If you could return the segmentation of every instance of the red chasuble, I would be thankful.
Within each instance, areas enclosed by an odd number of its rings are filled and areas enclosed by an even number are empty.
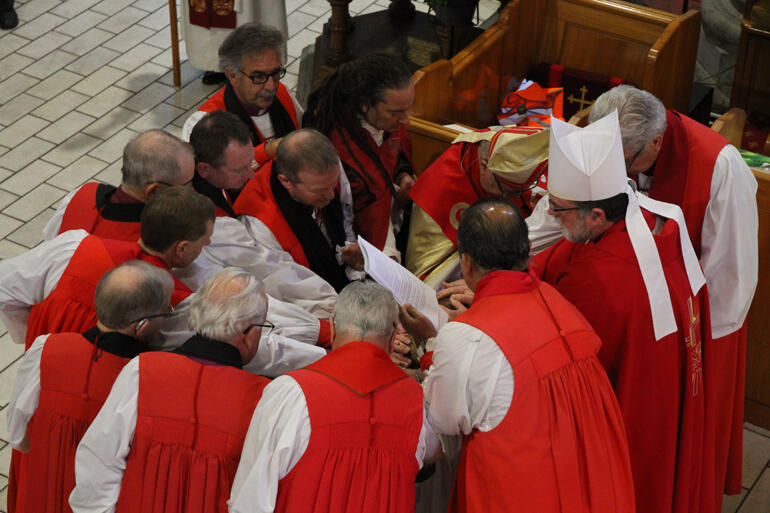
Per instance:
[[[73,332],[82,332],[96,324],[94,297],[96,287],[103,274],[128,260],[140,259],[168,271],[168,267],[159,258],[146,254],[136,242],[117,241],[90,235],[83,239],[71,258],[54,290],[42,301],[31,308],[26,332],[25,349],[29,348],[37,336],[50,333]],[[172,305],[175,306],[193,292],[174,277],[175,288],[172,294]]]
[[[62,333],[49,336],[44,345],[40,363],[40,393],[39,404],[28,425],[27,432],[30,450],[27,454],[14,452],[14,461],[18,474],[16,511],[47,513],[69,512],[68,498],[75,485],[74,461],[77,445],[105,401],[118,374],[130,358],[124,358],[99,349],[78,333]]]
[[[144,204],[138,202],[134,203],[116,203],[111,201],[111,197],[116,191],[115,187],[94,183],[86,183],[73,196],[67,206],[63,215],[59,232],[60,234],[69,230],[82,229],[91,234],[106,238],[136,242],[140,237],[140,217]]]
[[[621,413],[606,375],[596,357],[601,342],[579,312],[550,286],[528,274],[510,271],[497,271],[487,275],[479,282],[472,307],[455,320],[474,326],[493,338],[512,367],[515,385],[511,404],[505,417],[499,425],[488,432],[474,431],[464,438],[450,512],[472,512],[624,513],[634,511],[633,489],[627,444]]]
[[[476,201],[491,196],[482,189],[480,182],[478,158],[478,144],[460,143],[452,145],[419,176],[410,192],[410,198],[438,224],[447,238],[457,245],[457,230],[462,212]],[[524,218],[528,218],[541,196],[528,190],[519,196],[509,198],[518,208]]]
[[[423,420],[422,390],[418,384],[392,363],[386,353],[369,342],[352,342],[342,346],[308,367],[289,373],[299,384],[306,399],[311,428],[310,440],[306,451],[289,474],[279,481],[275,512],[342,513],[405,513],[414,511],[415,483],[418,465],[415,455]]]
[[[199,363],[184,355],[156,352],[139,355],[139,389],[136,427],[122,482],[116,512],[146,513],[227,512],[227,502],[240,457],[245,436],[256,405],[269,380],[232,367]]]
[[[718,154],[730,142],[715,131],[685,116],[673,111],[667,111],[667,126],[660,152],[655,164],[654,176],[649,196],[659,200],[676,204],[682,208],[695,251],[700,256],[702,242],[701,237],[706,207],[709,201],[712,176]],[[709,381],[715,385],[708,388],[710,416],[714,418],[716,433],[716,482],[724,485],[724,493],[737,494],[741,491],[746,344],[746,326],[745,321],[743,327],[729,335],[713,340],[710,349],[715,358],[705,361],[705,371]],[[722,492],[720,487],[715,498],[716,504],[721,505]]]
[[[392,194],[391,189],[393,182],[397,175],[399,160],[402,155],[411,165],[412,151],[411,141],[405,126],[401,124],[397,131],[386,135],[382,144],[379,147],[369,133],[362,129],[367,139],[369,151],[375,155],[380,165],[362,149],[356,145],[352,138],[344,131],[334,130],[329,138],[335,147],[344,166],[350,183],[355,215],[354,226],[356,232],[382,251],[386,242],[391,211]]]
[[[597,242],[578,244],[564,240],[532,259],[531,268],[544,281],[552,285],[579,309],[601,338],[602,345],[598,355],[614,388],[622,411],[628,438],[638,513],[710,513],[719,510],[714,502],[713,466],[714,462],[713,427],[706,410],[706,392],[711,385],[704,374],[702,358],[710,344],[709,304],[705,287],[693,298],[681,254],[678,227],[674,221],[668,221],[660,234],[654,237],[662,262],[679,331],[656,341],[646,290],[624,221],[616,222]],[[653,216],[645,212],[649,224],[654,222]]]

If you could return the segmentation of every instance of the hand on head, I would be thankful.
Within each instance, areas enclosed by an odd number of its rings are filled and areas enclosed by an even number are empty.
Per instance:
[[[351,244],[342,248],[341,258],[344,263],[357,270],[364,270],[364,258],[361,249],[357,243],[355,244]]]

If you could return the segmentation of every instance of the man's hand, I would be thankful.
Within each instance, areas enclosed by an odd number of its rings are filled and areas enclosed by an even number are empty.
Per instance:
[[[391,360],[398,365],[405,368],[409,367],[411,363],[411,358],[409,357],[410,349],[410,340],[408,335],[400,326],[392,342],[390,356]]]
[[[343,262],[353,268],[360,271],[364,269],[364,258],[361,249],[357,243],[344,246],[341,251],[341,257]]]
[[[458,316],[467,310],[470,306],[474,297],[472,293],[470,294],[453,294],[448,298],[449,306],[444,306],[442,303],[441,307],[448,315],[448,321],[453,321]]]
[[[404,304],[400,310],[400,320],[403,327],[415,340],[420,341],[435,337],[437,333],[435,328],[430,320],[415,309],[412,305]]]
[[[439,301],[445,298],[447,298],[456,294],[473,296],[473,292],[469,288],[464,280],[461,279],[453,282],[442,282],[442,289],[437,292],[436,296]]]
[[[282,139],[283,138],[276,138],[266,142],[264,146],[265,152],[269,158],[273,158]]]

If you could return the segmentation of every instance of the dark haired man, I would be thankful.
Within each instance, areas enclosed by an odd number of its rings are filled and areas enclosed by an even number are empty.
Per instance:
[[[165,270],[187,267],[195,260],[210,239],[215,216],[212,202],[188,187],[177,186],[168,188],[154,195],[142,211],[140,240],[131,242],[102,238],[82,230],[71,230],[19,256],[0,262],[0,315],[14,341],[18,343],[25,342],[27,349],[36,337],[43,334],[87,330],[96,322],[93,295],[97,282],[105,272],[128,260],[137,259],[145,261]],[[167,327],[171,329],[165,344],[174,345],[176,336],[185,336],[174,332],[187,327],[178,325],[173,321],[184,318],[185,302],[192,291],[180,281],[175,278],[175,289],[172,295],[172,306],[178,310],[175,318],[169,318]]]
[[[423,384],[430,425],[440,434],[464,435],[450,512],[517,511],[619,513],[633,510],[633,490],[627,443],[621,413],[609,382],[596,356],[602,342],[572,304],[554,289],[527,272],[529,248],[526,226],[516,206],[502,198],[481,200],[463,212],[458,231],[458,247],[464,279],[476,295],[470,308],[436,333],[431,323],[408,304],[402,308],[402,324],[418,340],[435,336],[433,363]]]
[[[339,192],[341,166],[334,147],[324,135],[312,129],[301,129],[286,136],[279,145],[275,160],[257,173],[256,177],[246,185],[235,204],[235,212],[240,215],[254,241],[272,252],[271,260],[292,262],[308,268],[338,291],[349,283],[346,264],[360,270],[363,266],[363,259],[357,244],[346,244],[352,240],[352,233],[346,225]],[[307,290],[308,299],[317,297],[319,291],[310,286]]]
[[[37,338],[25,354],[17,374],[8,411],[9,440],[14,450],[12,457],[13,478],[9,480],[9,510],[21,512],[67,511],[69,495],[75,484],[74,463],[77,444],[108,395],[115,379],[130,359],[148,350],[148,344],[159,331],[163,318],[168,315],[174,283],[169,273],[146,262],[131,260],[105,273],[97,285],[94,297],[97,325],[81,333],[46,334]]]
[[[302,125],[315,127],[332,141],[339,155],[350,183],[355,217],[354,226],[357,233],[390,256],[399,256],[394,235],[401,227],[402,206],[407,201],[409,189],[414,182],[411,160],[411,142],[405,127],[409,123],[408,111],[414,103],[415,95],[409,70],[397,57],[383,53],[374,53],[339,67],[333,74],[329,75],[308,100],[308,110]]]
[[[261,166],[273,157],[281,137],[298,128],[303,111],[293,94],[279,81],[287,72],[280,59],[284,36],[274,27],[253,23],[248,23],[237,27],[224,41],[218,50],[220,67],[227,77],[227,85],[208,99],[185,123],[182,132],[183,139],[187,140],[194,126],[208,111],[223,110],[236,114],[250,131],[256,163]]]
[[[715,504],[713,425],[707,415],[709,381],[703,371],[710,352],[711,340],[705,280],[692,247],[682,213],[677,206],[651,200],[637,194],[627,183],[617,113],[613,113],[583,129],[553,119],[549,152],[549,212],[559,222],[566,239],[533,258],[532,271],[570,300],[592,325],[603,342],[598,357],[607,372],[620,404],[627,432],[638,513],[720,512],[722,502]]]

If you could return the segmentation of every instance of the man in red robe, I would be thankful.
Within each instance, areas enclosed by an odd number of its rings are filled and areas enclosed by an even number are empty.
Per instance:
[[[714,503],[712,425],[707,415],[707,392],[711,384],[704,368],[711,355],[706,352],[710,342],[708,298],[704,279],[688,237],[684,219],[678,207],[637,196],[626,180],[617,116],[615,112],[582,130],[554,119],[549,152],[549,212],[558,220],[567,239],[532,258],[531,269],[540,279],[552,285],[582,313],[602,340],[598,357],[607,372],[620,404],[627,433],[638,513],[716,512],[722,508]]]
[[[304,126],[313,126],[330,138],[337,150],[350,183],[353,200],[356,233],[391,256],[398,256],[395,235],[402,227],[403,207],[408,199],[408,192],[414,182],[411,160],[412,153],[411,144],[406,128],[409,121],[408,112],[414,102],[414,88],[411,82],[411,73],[397,57],[383,53],[374,53],[339,67],[333,74],[329,75],[308,100],[308,111],[303,120]]]
[[[459,263],[456,252],[456,233],[462,211],[481,198],[504,196],[516,203],[524,219],[528,216],[545,190],[538,186],[547,167],[548,145],[548,133],[541,128],[528,128],[510,127],[497,131],[485,130],[459,135],[448,149],[421,174],[410,191],[410,197],[414,202],[411,217],[405,263],[409,270],[435,288],[455,274],[459,277]]]
[[[214,275],[197,291],[191,308],[190,325],[196,334],[172,353],[158,352],[145,353],[130,361],[121,372],[103,406],[78,446],[75,462],[76,485],[68,501],[74,512],[101,510],[121,512],[160,511],[168,513],[199,512],[227,512],[226,504],[251,416],[268,379],[242,370],[243,364],[251,361],[257,353],[262,328],[271,329],[265,322],[267,299],[258,280],[244,270],[227,268]]]
[[[92,234],[107,238],[135,242],[139,237],[139,223],[143,207],[155,193],[172,185],[191,185],[194,176],[195,162],[192,148],[174,136],[161,130],[148,130],[135,137],[124,148],[122,166],[122,181],[119,187],[93,182],[87,183],[69,194],[61,201],[54,216],[50,219],[43,231],[45,240],[50,240],[68,230],[82,229]]]
[[[77,445],[106,398],[118,373],[130,359],[148,350],[148,342],[154,338],[161,326],[160,320],[168,314],[174,282],[168,273],[146,262],[131,260],[105,273],[96,288],[94,300],[97,318],[96,326],[82,333],[64,333],[39,336],[25,354],[17,375],[8,411],[10,442],[15,450],[26,453],[25,463],[17,468],[17,502],[9,505],[11,512],[69,512],[68,498],[75,484],[74,464]]]
[[[652,94],[629,86],[618,86],[600,96],[592,107],[590,119],[597,119],[614,109],[618,110],[628,173],[651,198],[679,205],[684,213],[688,231],[708,284],[713,345],[705,351],[711,351],[715,358],[706,362],[705,371],[712,381],[713,405],[709,407],[716,427],[715,442],[717,450],[715,477],[718,487],[715,502],[721,505],[722,493],[738,494],[741,490],[743,419],[745,385],[746,317],[756,288],[758,272],[758,215],[756,201],[757,181],[735,147],[718,133],[677,112],[669,110]]]
[[[458,246],[463,274],[475,297],[471,308],[437,332],[426,318],[407,304],[402,310],[402,324],[417,340],[435,336],[433,363],[423,384],[430,422],[439,433],[449,435],[464,434],[450,512],[504,511],[509,512],[634,512],[634,496],[627,443],[620,408],[597,357],[601,341],[581,315],[561,294],[526,271],[529,251],[526,226],[516,206],[502,197],[480,200],[464,212],[458,229]]]
[[[416,475],[424,460],[433,458],[440,451],[438,441],[425,419],[421,389],[418,384],[390,360],[388,356],[398,323],[398,305],[389,290],[372,282],[356,282],[346,287],[339,295],[334,314],[335,336],[331,353],[314,364],[278,378],[268,386],[252,418],[229,504],[231,512],[243,513],[292,512],[308,511],[335,513],[405,513],[414,511]]]
[[[188,140],[193,127],[206,113],[218,110],[223,110],[234,113],[249,129],[254,149],[254,158],[260,166],[273,158],[282,137],[297,129],[303,114],[303,110],[294,96],[279,80],[285,76],[286,70],[281,61],[283,36],[276,28],[255,23],[247,23],[236,28],[219,47],[219,61],[228,81],[227,85],[212,96],[186,121],[182,130],[183,139]]]

